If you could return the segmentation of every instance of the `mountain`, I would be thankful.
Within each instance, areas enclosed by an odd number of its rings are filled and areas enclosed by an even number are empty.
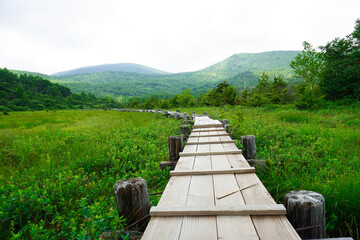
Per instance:
[[[53,76],[68,76],[80,74],[106,72],[129,72],[143,74],[168,74],[170,73],[160,70],[139,64],[129,63],[120,63],[116,64],[107,64],[92,66],[83,67],[71,70],[60,72],[53,74]]]
[[[272,51],[274,52],[252,53],[246,53],[236,54],[207,68],[198,71],[172,74],[145,74],[138,72],[118,72],[114,71],[108,72],[90,72],[78,74],[73,70],[65,72],[60,76],[55,77],[54,81],[68,87],[73,91],[79,93],[82,91],[91,92],[98,96],[110,96],[116,98],[120,96],[129,97],[141,97],[153,95],[157,95],[163,97],[167,97],[175,95],[188,88],[190,88],[193,95],[197,96],[216,86],[220,82],[225,80],[239,89],[242,89],[244,85],[251,87],[255,86],[259,75],[264,71],[271,75],[278,74],[282,75],[287,79],[291,78],[292,72],[289,64],[300,51]],[[81,68],[82,69],[89,69],[89,67]]]
[[[72,92],[79,93],[83,91],[87,93],[92,93],[99,97],[109,96],[116,98],[122,96],[126,98],[131,97],[144,97],[155,95],[165,98],[175,95],[189,88],[194,96],[198,96],[204,93],[209,89],[216,87],[217,84],[224,80],[235,86],[238,89],[243,89],[244,85],[250,88],[256,86],[259,75],[264,71],[272,76],[275,74],[281,74],[288,82],[293,81],[292,76],[292,70],[288,65],[300,51],[272,51],[274,52],[252,53],[244,53],[236,54],[207,68],[197,71],[172,74],[137,64],[111,64],[88,67],[67,71],[50,76],[43,76],[51,81],[65,86],[71,89]],[[36,73],[26,72],[29,75],[41,76],[42,75]]]
[[[188,88],[190,88],[194,95],[199,95],[205,92],[209,89],[215,87],[218,82],[223,78],[206,73],[196,72],[192,72],[172,74],[166,74],[154,75],[134,73],[124,72],[104,72],[100,73],[94,73],[80,74],[69,76],[56,77],[56,79],[52,79],[52,81],[68,87],[73,91],[79,93],[82,91],[87,92],[91,92],[98,96],[110,96],[116,98],[121,95],[125,97],[141,97],[155,95],[165,98],[175,95]]]
[[[272,52],[252,53],[245,53],[235,54],[228,58],[222,61],[204,69],[199,71],[201,72],[217,74],[223,76],[231,77],[241,72],[247,72],[260,73],[264,71],[266,72],[287,75],[291,74],[292,69],[290,68],[289,64],[295,57],[301,51],[270,51]]]

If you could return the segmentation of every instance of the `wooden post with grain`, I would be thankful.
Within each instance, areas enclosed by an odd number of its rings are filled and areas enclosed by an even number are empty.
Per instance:
[[[286,194],[284,198],[284,204],[287,210],[287,217],[289,221],[297,231],[299,235],[302,239],[311,239],[326,238],[325,209],[325,201],[324,197],[320,194],[315,192],[302,190],[300,191],[292,191]]]
[[[167,169],[169,166],[171,170],[175,170],[174,169],[178,160],[180,156],[179,157],[180,152],[182,152],[184,145],[183,140],[183,136],[170,136],[168,139],[169,157],[169,161],[164,161],[160,163],[160,169]]]
[[[146,227],[147,219],[146,217],[149,213],[150,208],[149,201],[147,185],[145,180],[140,177],[127,180],[121,180],[116,182],[114,186],[115,195],[116,199],[119,216],[124,216],[126,219],[126,224],[128,225],[135,224],[131,229],[143,231]]]

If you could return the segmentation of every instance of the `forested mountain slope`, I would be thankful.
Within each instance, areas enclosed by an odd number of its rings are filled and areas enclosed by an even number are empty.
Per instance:
[[[193,95],[198,96],[204,93],[209,89],[213,88],[219,83],[225,80],[233,85],[238,89],[242,89],[245,85],[250,88],[256,85],[258,76],[264,71],[271,75],[280,74],[284,76],[285,80],[289,80],[292,74],[289,65],[299,51],[273,51],[275,52],[249,53],[236,54],[226,59],[207,68],[198,71],[192,72],[177,73],[173,74],[141,65],[135,64],[121,64],[103,65],[86,67],[59,73],[54,76],[46,76],[53,82],[58,83],[70,88],[74,93],[89,92],[101,97],[106,96],[110,96],[114,98],[143,97],[154,95],[165,98],[178,94],[188,88],[190,88]]]

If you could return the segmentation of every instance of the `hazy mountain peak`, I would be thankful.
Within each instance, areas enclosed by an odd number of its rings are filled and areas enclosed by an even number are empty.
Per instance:
[[[89,73],[102,72],[130,72],[142,74],[168,74],[168,72],[167,72],[146,66],[140,64],[130,63],[118,63],[116,64],[105,64],[101,65],[89,66],[78,68],[53,74],[53,76],[68,76],[72,75]]]

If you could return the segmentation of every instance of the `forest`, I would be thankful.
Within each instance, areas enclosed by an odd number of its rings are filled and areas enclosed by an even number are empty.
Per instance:
[[[34,76],[25,74],[19,75],[13,73],[6,69],[0,69],[0,110],[4,112],[13,111],[44,110],[66,109],[107,108],[120,106],[117,102],[109,97],[98,98],[93,94],[90,93],[86,94],[83,92],[80,94],[72,93],[70,89],[59,84],[50,82],[50,81],[39,76]]]

